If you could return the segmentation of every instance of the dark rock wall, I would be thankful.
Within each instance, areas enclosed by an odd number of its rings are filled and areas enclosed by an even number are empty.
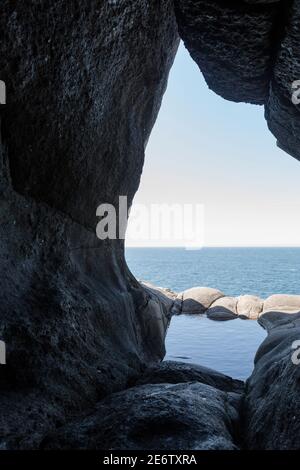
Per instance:
[[[178,43],[177,29],[171,1],[83,1],[69,0],[14,2],[4,0],[1,4],[0,79],[7,83],[7,106],[1,106],[1,155],[0,338],[7,346],[7,364],[0,367],[0,440],[2,448],[31,448],[37,446],[44,433],[60,425],[72,414],[85,410],[103,396],[115,390],[120,390],[147,364],[160,360],[164,354],[164,340],[168,317],[167,303],[163,304],[154,293],[143,289],[131,275],[125,264],[122,241],[99,241],[95,233],[97,205],[104,202],[115,203],[120,195],[128,195],[129,204],[138,186],[144,158],[144,148],[158,112]]]
[[[300,34],[299,30],[300,14],[300,0],[296,0],[286,3],[290,7],[286,9],[284,33],[275,62],[270,87],[270,94],[266,106],[266,117],[270,130],[276,137],[281,148],[293,156],[300,160],[300,105],[291,103],[291,94],[296,91],[292,89],[293,81],[300,81]],[[300,92],[296,96],[300,98]],[[300,82],[297,87],[300,88]]]
[[[227,100],[265,105],[265,114],[269,128],[276,138],[280,147],[300,160],[299,141],[299,104],[292,103],[292,83],[300,78],[299,20],[300,10],[300,2],[296,0],[187,0],[175,0],[176,13],[180,34],[192,57],[200,67],[209,87]]]
[[[300,450],[300,400],[299,389],[300,373],[299,360],[300,314],[288,314],[276,312],[270,312],[261,317],[260,322],[268,331],[268,336],[259,349],[256,355],[254,372],[247,382],[244,403],[244,446],[249,449],[280,450]],[[298,342],[293,346],[294,341]]]
[[[27,2],[4,0],[1,4],[1,79],[7,82],[8,103],[2,133],[9,150],[8,155],[13,186],[20,193],[32,197],[66,213],[79,222],[94,229],[96,207],[102,202],[115,202],[120,193],[132,198],[138,186],[143,163],[144,147],[157,114],[166,84],[166,77],[174,56],[177,38],[171,1],[116,1],[44,0]]]
[[[157,115],[178,44],[177,26],[172,0],[80,0],[33,0],[29,2],[2,0],[0,24],[0,77],[7,85],[7,105],[1,106],[0,175],[1,238],[0,253],[0,337],[7,345],[7,365],[0,368],[0,449],[37,448],[45,435],[63,424],[76,414],[85,413],[100,399],[111,392],[123,389],[148,365],[160,360],[164,354],[164,338],[172,302],[150,288],[143,288],[128,271],[124,258],[122,241],[99,242],[95,233],[97,205],[104,202],[116,204],[119,195],[127,195],[130,203],[138,187],[144,159],[144,148]],[[180,33],[192,56],[200,66],[210,87],[226,99],[265,104],[267,121],[280,146],[299,159],[298,107],[291,102],[291,83],[300,79],[300,55],[298,43],[299,1],[175,0],[176,15]],[[281,386],[285,379],[287,366],[282,362],[275,368],[266,363],[263,373],[258,368],[249,383],[247,402],[249,447],[273,447],[283,442],[270,437],[260,440],[267,429],[261,424],[259,435],[254,432],[262,414],[267,413],[271,428],[272,407],[277,398],[275,387],[271,403],[265,402],[265,391],[274,381]],[[277,411],[275,428],[280,435],[285,406],[289,406],[288,418],[293,421],[294,411],[299,404],[296,394],[290,406],[287,399]],[[288,441],[293,448],[299,443],[291,437]]]
[[[180,33],[193,58],[199,66],[210,88],[220,95],[229,100],[263,104],[268,96],[268,91],[274,47],[275,32],[278,25],[278,3],[265,5],[258,5],[246,4],[242,1],[179,0],[175,1]]]

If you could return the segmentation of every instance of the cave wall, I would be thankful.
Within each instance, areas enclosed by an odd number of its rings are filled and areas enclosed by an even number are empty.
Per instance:
[[[177,29],[211,88],[226,99],[265,105],[267,123],[280,146],[299,159],[298,108],[290,100],[291,82],[300,78],[298,38],[299,1],[177,0],[108,0],[104,2],[93,0],[33,0],[28,2],[1,0],[0,77],[7,85],[7,104],[0,107],[1,130],[0,153],[1,244],[0,249],[0,337],[7,345],[7,365],[0,368],[0,448],[36,448],[45,434],[64,424],[70,416],[88,411],[98,400],[113,391],[123,389],[145,366],[160,360],[164,354],[164,339],[172,302],[152,289],[142,288],[125,266],[123,241],[99,241],[95,233],[97,206],[103,202],[116,204],[119,195],[127,195],[129,205],[138,187],[144,159],[144,149],[158,112],[178,43]]]
[[[7,364],[0,367],[0,448],[35,448],[46,432],[59,426],[71,415],[86,410],[100,398],[115,390],[121,390],[147,365],[160,360],[164,354],[164,340],[168,319],[168,300],[162,302],[155,292],[142,288],[129,272],[125,262],[122,240],[99,240],[96,236],[96,207],[102,203],[117,203],[119,195],[127,195],[129,205],[138,186],[144,159],[144,149],[159,109],[169,73],[178,45],[177,27],[171,1],[154,1],[38,0],[27,2],[4,0],[1,4],[0,79],[5,81],[7,90],[7,104],[1,107],[1,168],[0,199],[1,209],[0,284],[0,339],[6,342]]]

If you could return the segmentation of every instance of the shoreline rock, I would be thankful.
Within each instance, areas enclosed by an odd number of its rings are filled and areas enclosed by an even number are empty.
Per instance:
[[[236,297],[228,296],[217,289],[206,287],[193,287],[178,293],[166,288],[156,288],[152,286],[153,289],[157,289],[173,301],[170,311],[172,315],[202,315],[206,314],[208,318],[218,321],[230,320],[238,318],[243,319],[257,320],[262,316],[272,311],[275,311],[283,313],[292,314],[300,312],[300,295],[278,294],[271,295],[264,300],[257,296],[248,294]]]

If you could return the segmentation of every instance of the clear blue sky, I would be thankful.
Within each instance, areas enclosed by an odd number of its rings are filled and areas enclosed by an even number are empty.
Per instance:
[[[268,130],[264,117],[263,107],[228,102],[209,90],[200,71],[189,55],[185,48],[181,45],[170,74],[168,86],[159,115],[146,150],[146,160],[139,190],[133,203],[143,203],[148,205],[154,203],[197,203],[205,205],[205,245],[236,246],[300,246],[300,163],[276,147],[276,140]],[[134,243],[128,241],[128,245],[162,245],[159,240],[154,243],[146,239]]]

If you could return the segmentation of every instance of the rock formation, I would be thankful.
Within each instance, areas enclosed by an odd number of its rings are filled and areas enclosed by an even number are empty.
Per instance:
[[[237,297],[227,296],[217,289],[205,287],[193,287],[178,294],[172,293],[172,297],[173,305],[169,304],[169,311],[173,314],[179,315],[182,314],[206,314],[210,319],[217,320],[231,320],[237,318],[256,320],[268,312],[295,313],[300,312],[300,295],[275,294],[264,300],[254,295],[245,295]],[[163,290],[166,299],[167,289]]]
[[[170,362],[166,365],[162,365],[165,382],[161,383],[159,368],[147,374],[146,384],[133,387],[123,392],[112,395],[103,401],[87,416],[71,423],[52,435],[47,436],[42,443],[42,448],[53,449],[87,448],[91,449],[154,450],[152,449],[171,450],[193,449],[202,450],[237,450],[237,434],[243,386],[240,382],[206,369],[191,365],[185,366]],[[208,381],[217,386],[207,385]]]
[[[174,0],[180,34],[192,57],[199,66],[210,88],[226,99],[239,102],[246,102],[265,105],[265,114],[269,128],[276,138],[280,147],[296,158],[300,159],[299,143],[300,109],[300,100],[292,103],[293,83],[300,80],[300,68],[299,35],[300,0],[196,0]]]
[[[127,195],[129,205],[138,186],[144,158],[144,148],[157,115],[178,44],[177,28],[171,1],[158,1],[153,4],[143,0],[112,2],[62,0],[51,2],[33,1],[30,7],[23,2],[3,0],[1,4],[0,79],[6,82],[7,105],[1,107],[1,241],[0,256],[1,260],[0,339],[6,342],[7,364],[0,367],[0,442],[1,448],[36,448],[46,433],[64,423],[70,414],[86,410],[102,397],[116,390],[120,390],[147,365],[163,359],[168,312],[155,295],[142,287],[129,272],[124,259],[123,240],[99,240],[95,234],[97,206],[102,203],[117,203],[119,195]]]
[[[95,0],[65,0],[25,2],[1,1],[0,79],[6,83],[7,105],[0,105],[0,124],[1,264],[0,339],[6,342],[7,364],[0,367],[0,449],[29,449],[41,447],[81,447],[168,448],[171,441],[173,448],[234,449],[238,444],[240,393],[201,380],[199,369],[191,381],[176,383],[178,372],[165,384],[148,383],[124,390],[163,357],[165,332],[171,315],[175,313],[203,313],[225,295],[213,289],[192,290],[179,295],[142,285],[132,275],[125,264],[123,240],[99,240],[96,236],[96,209],[102,203],[117,204],[120,195],[127,196],[129,206],[138,187],[144,159],[144,149],[158,113],[168,76],[179,42],[178,31],[212,89],[227,99],[264,104],[268,124],[282,148],[299,159],[299,106],[291,100],[292,83],[300,78],[300,62],[298,45],[300,2],[268,0],[196,0],[127,0],[99,2]],[[261,316],[265,322],[276,317],[279,322],[258,353],[256,367],[247,387],[246,437],[251,448],[294,448],[299,445],[298,414],[297,371],[287,357],[290,340],[298,334],[297,316],[281,317],[277,312]],[[261,313],[260,300],[234,301],[233,314],[253,318]],[[282,299],[268,299],[267,308],[283,308]],[[76,413],[81,416],[75,435],[69,423]],[[134,400],[136,419],[129,423],[127,414]],[[114,422],[109,441],[102,433]],[[233,304],[225,297],[216,307]],[[163,423],[160,441],[154,432]],[[138,431],[143,429],[143,440],[138,441]],[[93,438],[89,441],[86,434],[92,431]]]
[[[182,292],[182,306],[181,313],[186,314],[201,314],[205,312],[216,300],[225,296],[222,292],[218,290],[213,288],[201,287],[195,287]]]
[[[263,313],[271,311],[275,311],[289,313],[295,313],[300,311],[300,295],[283,295],[277,294],[271,296],[264,301],[263,306]]]
[[[262,313],[263,307],[263,301],[259,297],[251,295],[243,295],[238,298],[237,307],[237,313],[239,316],[251,319],[257,319],[260,315]]]
[[[231,297],[225,297],[225,296],[212,303],[212,304],[207,310],[207,314],[208,318],[216,320],[228,320],[232,319],[237,318],[237,305],[238,301],[237,298]]]
[[[255,370],[247,382],[244,403],[244,444],[251,449],[284,450],[300,449],[300,399],[299,390],[300,368],[300,314],[290,314],[275,312],[270,312],[262,316],[259,321],[268,331],[268,335],[257,352],[255,360]]]

